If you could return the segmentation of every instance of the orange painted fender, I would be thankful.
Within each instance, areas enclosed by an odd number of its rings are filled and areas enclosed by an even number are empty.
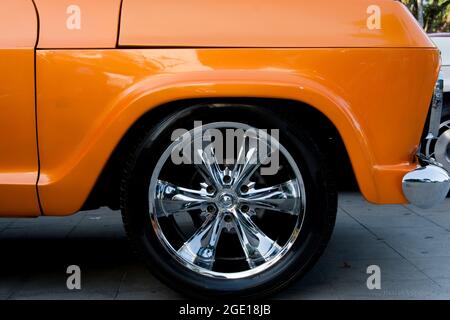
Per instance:
[[[405,203],[401,188],[401,175],[413,167],[412,155],[420,140],[439,65],[438,52],[434,49],[295,49],[290,50],[252,49],[215,50],[207,49],[133,49],[129,50],[97,50],[39,51],[37,56],[38,110],[38,125],[41,160],[41,172],[38,186],[44,213],[48,215],[70,214],[80,209],[114,148],[133,123],[152,108],[172,101],[195,98],[246,97],[291,99],[309,104],[323,113],[334,123],[344,140],[361,190],[368,200],[377,203]],[[358,64],[360,71],[354,74],[348,71]],[[408,110],[413,103],[415,112]]]

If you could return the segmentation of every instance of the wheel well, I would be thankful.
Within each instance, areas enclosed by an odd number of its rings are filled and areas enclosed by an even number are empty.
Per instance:
[[[103,169],[95,185],[81,210],[92,210],[103,206],[107,206],[114,210],[119,209],[120,198],[119,200],[120,183],[124,162],[135,143],[147,129],[155,126],[165,117],[185,107],[201,104],[210,104],[214,103],[242,105],[255,105],[275,111],[281,118],[295,126],[300,125],[311,133],[321,149],[325,153],[336,176],[339,190],[352,190],[357,188],[357,184],[347,151],[340,135],[333,123],[318,110],[306,104],[296,101],[280,99],[240,98],[219,98],[207,99],[193,99],[176,101],[155,107],[145,114],[132,125],[116,147]]]

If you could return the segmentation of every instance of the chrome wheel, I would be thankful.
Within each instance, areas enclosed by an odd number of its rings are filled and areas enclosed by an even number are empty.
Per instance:
[[[450,120],[448,120],[443,122],[440,126],[439,135],[437,139],[429,140],[427,141],[425,151],[426,156],[435,158],[440,164],[442,164],[447,171],[450,171]]]
[[[258,135],[245,134],[243,143],[239,144],[235,159],[228,159],[222,163],[216,156],[216,151],[206,152],[207,147],[201,139],[209,129],[224,131],[228,129],[252,129],[245,124],[233,122],[215,122],[202,127],[201,132],[189,131],[193,138],[190,147],[201,159],[201,163],[189,165],[175,165],[171,160],[171,153],[181,142],[177,140],[166,149],[158,160],[150,180],[149,193],[149,202],[150,216],[153,228],[160,242],[173,258],[194,272],[214,278],[237,279],[248,277],[267,270],[279,261],[288,253],[301,231],[306,204],[304,183],[299,168],[290,153],[275,139],[270,140],[273,145],[264,144]],[[259,170],[266,162],[255,149],[255,145],[279,152],[280,160],[280,169],[274,176],[263,176]],[[252,140],[259,142],[253,144]]]

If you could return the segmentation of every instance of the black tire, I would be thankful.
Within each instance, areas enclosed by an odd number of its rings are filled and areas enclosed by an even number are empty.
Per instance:
[[[283,121],[276,114],[261,107],[252,106],[223,105],[219,106],[203,104],[186,108],[166,118],[155,127],[143,132],[141,137],[130,154],[125,166],[121,186],[121,209],[125,228],[134,248],[155,276],[174,289],[190,297],[210,299],[216,299],[224,297],[261,298],[274,293],[289,284],[295,279],[304,275],[318,260],[329,241],[335,222],[337,207],[336,187],[323,155],[310,134]],[[234,280],[226,280],[203,276],[190,270],[174,259],[162,245],[152,227],[149,212],[148,194],[150,179],[155,165],[164,149],[171,143],[171,132],[177,128],[192,129],[194,120],[200,120],[205,124],[216,121],[238,121],[257,128],[280,128],[280,140],[295,159],[303,177],[305,187],[307,204],[301,231],[293,246],[281,260],[263,272],[251,277]]]

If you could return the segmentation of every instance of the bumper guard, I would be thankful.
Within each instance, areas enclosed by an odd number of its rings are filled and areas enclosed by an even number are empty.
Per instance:
[[[406,174],[403,179],[402,184],[403,192],[408,201],[412,204],[425,209],[430,208],[444,201],[450,189],[450,174],[444,169],[442,165],[432,158],[425,159],[422,155],[418,155],[427,165],[418,168]],[[430,121],[427,134],[426,139],[434,139],[438,137],[443,104],[443,80],[439,79],[436,84],[431,107]]]

